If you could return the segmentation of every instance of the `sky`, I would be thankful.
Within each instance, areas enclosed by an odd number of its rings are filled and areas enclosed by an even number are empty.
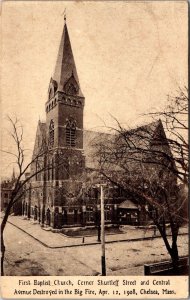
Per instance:
[[[10,126],[7,120],[7,115],[13,118],[17,117],[23,125],[24,131],[24,147],[28,149],[27,160],[31,156],[38,120],[45,120],[45,105],[49,82],[54,70],[58,50],[64,22],[64,11],[66,7],[67,24],[81,88],[85,98],[84,125],[86,129],[105,131],[105,126],[116,127],[114,117],[127,127],[134,127],[150,120],[142,115],[149,112],[163,109],[167,104],[167,95],[175,95],[179,87],[187,86],[188,57],[187,6],[187,1],[72,1],[7,1],[2,4],[2,46],[1,51],[2,57],[1,64],[2,68],[1,79],[1,108],[2,128],[1,141],[2,149],[15,151],[9,132]],[[12,172],[14,159],[4,153],[1,157],[1,171],[3,176],[9,176]]]

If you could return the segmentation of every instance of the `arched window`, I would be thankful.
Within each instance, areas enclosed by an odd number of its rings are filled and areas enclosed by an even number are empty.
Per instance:
[[[53,120],[50,121],[49,130],[49,142],[50,146],[53,146],[54,144],[54,124]]]
[[[50,168],[48,167],[47,170],[47,179],[49,182],[50,178]],[[48,165],[49,167],[49,162],[48,160]]]
[[[70,147],[75,147],[76,145],[76,122],[77,121],[71,120],[67,122],[66,127],[66,145]]]
[[[77,81],[76,81],[73,73],[73,71],[71,76],[68,80],[64,86],[64,88],[65,92],[69,95],[76,95],[78,93],[79,89],[79,87]]]
[[[54,159],[52,157],[52,180],[54,180]]]
[[[54,95],[54,88],[52,87],[50,87],[49,92],[49,99],[51,99]]]

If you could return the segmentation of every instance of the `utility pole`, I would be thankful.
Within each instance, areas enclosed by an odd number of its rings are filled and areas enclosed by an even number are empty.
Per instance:
[[[100,242],[101,242],[101,208],[99,204],[97,205],[96,216],[96,223],[98,236],[97,241]]]
[[[104,194],[103,185],[100,185],[101,189],[101,242],[102,254],[101,258],[102,266],[102,276],[106,276],[106,267],[105,250],[105,226],[104,228],[105,223],[104,208]]]
[[[98,221],[97,219],[98,226],[97,224],[98,228],[98,237],[97,241],[100,242],[101,242],[101,231],[100,218],[100,211],[97,212],[97,217]]]

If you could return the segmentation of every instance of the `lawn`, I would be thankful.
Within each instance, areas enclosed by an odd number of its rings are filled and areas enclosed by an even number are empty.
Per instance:
[[[73,237],[93,236],[97,236],[98,234],[98,228],[90,228],[86,227],[82,228],[81,227],[79,228],[71,228],[63,229],[62,233],[65,235]],[[120,230],[119,227],[106,227],[105,229],[105,233],[106,235],[117,234],[123,234],[123,231]]]

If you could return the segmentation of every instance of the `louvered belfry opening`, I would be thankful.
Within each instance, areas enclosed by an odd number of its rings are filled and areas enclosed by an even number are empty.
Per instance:
[[[52,147],[54,144],[54,124],[53,120],[50,121],[49,130],[49,145]]]
[[[76,122],[71,120],[67,122],[66,127],[66,145],[70,147],[75,147],[76,145]]]

